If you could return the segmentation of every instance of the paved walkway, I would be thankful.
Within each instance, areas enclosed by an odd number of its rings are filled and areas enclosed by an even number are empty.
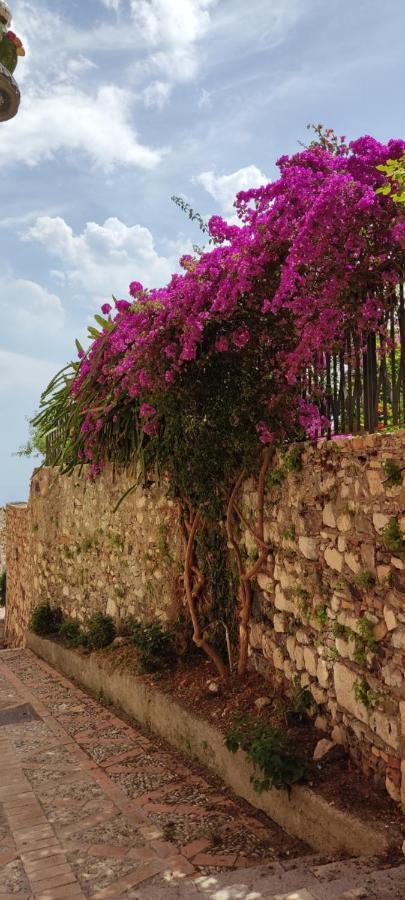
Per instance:
[[[219,900],[254,900],[288,897],[297,900],[367,897],[391,900],[405,899],[405,868],[378,869],[373,861],[330,862],[316,855],[269,820],[231,796],[214,779],[185,763],[178,755],[139,728],[127,724],[99,702],[85,694],[28,651],[2,651],[0,659],[0,900],[52,900],[58,898],[131,898],[135,900],[172,900],[204,897]]]

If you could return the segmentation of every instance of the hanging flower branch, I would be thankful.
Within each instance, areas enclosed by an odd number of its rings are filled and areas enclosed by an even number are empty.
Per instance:
[[[181,506],[185,540],[185,592],[194,628],[194,641],[208,654],[222,674],[224,665],[215,658],[200,627],[199,608],[206,588],[195,557],[195,540],[202,521],[226,523],[228,543],[234,548],[239,578],[240,674],[246,670],[252,582],[266,562],[269,549],[264,539],[263,514],[266,479],[275,446],[307,435],[314,439],[325,433],[329,424],[322,409],[325,380],[310,381],[310,366],[321,372],[329,353],[345,354],[349,331],[360,354],[371,331],[384,332],[387,311],[403,274],[404,212],[388,193],[375,193],[385,182],[385,176],[377,167],[404,156],[405,142],[392,140],[385,146],[367,135],[348,145],[330,132],[318,132],[318,140],[300,153],[279,159],[280,179],[263,187],[239,193],[235,203],[240,225],[230,225],[216,215],[209,221],[210,251],[181,258],[184,275],[175,274],[166,287],[148,291],[138,281],[130,284],[131,299],[104,304],[90,333],[92,341],[87,353],[79,346],[79,362],[58,376],[43,397],[43,410],[37,421],[43,431],[63,424],[59,463],[66,473],[79,463],[89,463],[91,477],[96,477],[108,461],[125,464],[137,459],[145,473],[163,472]],[[260,448],[263,453],[258,488],[258,520],[253,524],[244,520],[237,502],[244,472],[257,471]],[[256,562],[248,568],[239,551],[234,526],[238,517],[251,532],[259,548]]]

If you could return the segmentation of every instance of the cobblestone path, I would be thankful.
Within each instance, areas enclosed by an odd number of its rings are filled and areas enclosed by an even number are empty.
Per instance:
[[[128,724],[27,651],[2,651],[0,661],[0,900],[50,900],[70,897],[169,900],[209,897],[218,900],[247,900],[287,896],[299,900],[331,900],[342,897],[405,898],[400,868],[374,873],[370,861],[333,862],[320,858],[269,820],[229,795],[217,782],[190,765],[141,728]],[[346,893],[367,883],[368,893]]]

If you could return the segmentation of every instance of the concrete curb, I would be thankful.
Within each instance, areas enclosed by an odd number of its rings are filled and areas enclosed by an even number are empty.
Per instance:
[[[98,655],[84,656],[55,642],[27,633],[27,647],[63,674],[72,678],[94,693],[102,692],[112,703],[159,735],[185,754],[197,760],[225,782],[236,794],[264,812],[288,832],[306,842],[319,851],[336,853],[344,851],[356,856],[370,856],[381,853],[390,846],[399,844],[396,836],[380,826],[366,823],[348,812],[337,809],[314,791],[304,786],[295,786],[289,796],[286,791],[273,790],[258,796],[249,784],[253,769],[241,750],[234,757],[225,748],[222,734],[208,722],[193,715],[162,692],[146,684],[132,673],[120,670],[110,671]]]

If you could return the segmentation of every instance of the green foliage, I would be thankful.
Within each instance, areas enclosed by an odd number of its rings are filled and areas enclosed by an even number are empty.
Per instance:
[[[59,629],[59,635],[66,644],[71,647],[76,647],[84,645],[86,643],[85,638],[80,625],[78,622],[69,620],[62,623]]]
[[[260,776],[255,774],[250,778],[254,791],[259,794],[272,789],[291,788],[291,786],[305,779],[307,772],[306,761],[293,753],[288,738],[268,724],[264,723],[258,723],[249,718],[235,720],[233,727],[226,733],[224,743],[228,750],[232,753],[236,753],[239,748],[243,750]]]
[[[353,683],[353,689],[356,700],[362,704],[368,710],[374,709],[378,702],[379,694],[372,690],[364,676],[363,678],[355,679]]]
[[[315,708],[315,704],[313,696],[307,687],[302,687],[300,683],[299,676],[295,676],[293,682],[295,689],[288,712],[288,718],[291,712],[295,720],[297,717],[300,721],[304,721],[307,717],[308,713]]]
[[[381,530],[381,535],[383,542],[387,548],[389,550],[393,553],[402,553],[405,549],[405,542],[396,517],[392,517],[387,525]]]
[[[284,460],[283,466],[284,470],[287,474],[293,472],[298,472],[302,470],[302,461],[303,447],[298,445],[293,445],[287,454]]]
[[[319,624],[323,627],[328,623],[327,607],[324,603],[324,605],[318,606],[315,611],[315,618]]]
[[[365,590],[368,590],[374,587],[376,582],[375,576],[371,572],[367,571],[362,571],[364,572],[359,573],[356,579],[358,586]]]
[[[174,657],[175,652],[174,643],[174,636],[173,629],[168,628],[164,629],[160,620],[156,618],[149,623],[145,624],[138,620],[133,620],[130,626],[133,642],[137,650],[138,662],[138,670],[141,672],[155,672],[165,667],[170,659]]]
[[[332,629],[333,636],[347,641],[352,631],[346,626],[338,622],[334,622]]]
[[[389,459],[385,459],[382,464],[383,471],[386,476],[386,483],[389,487],[401,485],[402,483],[402,474],[401,469],[393,460]]]
[[[6,604],[6,571],[3,571],[0,575],[0,607],[4,607]]]
[[[18,449],[15,454],[17,456],[26,458],[37,457],[45,457],[46,451],[46,433],[40,424],[34,424],[34,419],[28,420],[29,434],[27,442]]]
[[[49,601],[36,606],[31,613],[30,625],[29,626],[31,631],[41,636],[57,634],[62,623],[63,615],[60,608],[55,608],[50,606]]]
[[[389,159],[386,164],[378,165],[377,169],[385,173],[387,177],[386,184],[378,188],[376,194],[390,195],[394,202],[400,204],[405,204],[405,155],[398,159]]]
[[[98,650],[108,647],[112,642],[116,636],[116,628],[111,617],[102,613],[101,611],[96,611],[88,620],[86,626],[86,644],[91,649]]]
[[[284,529],[282,536],[285,540],[291,541],[295,540],[296,535],[295,528],[293,525]]]
[[[203,525],[199,530],[196,537],[196,554],[198,567],[205,579],[205,599],[200,605],[200,612],[203,628],[207,638],[221,656],[226,659],[227,652],[225,628],[227,628],[232,645],[236,644],[238,628],[235,599],[237,594],[236,575],[227,548],[227,541],[224,533],[216,522],[210,522]]]

